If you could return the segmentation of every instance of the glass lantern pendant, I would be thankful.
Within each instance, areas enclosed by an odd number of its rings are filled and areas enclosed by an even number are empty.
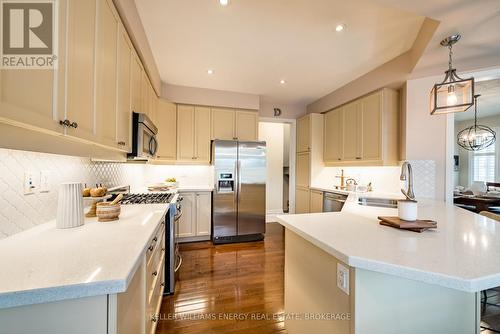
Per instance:
[[[480,95],[474,95],[475,105],[475,110],[474,125],[466,128],[460,131],[457,136],[457,141],[458,145],[465,149],[469,151],[479,151],[485,149],[490,146],[494,144],[496,140],[496,134],[490,127],[483,125],[477,125],[477,99]]]
[[[474,78],[463,79],[458,76],[452,65],[452,46],[459,41],[461,37],[458,33],[448,37],[441,41],[441,45],[449,48],[449,67],[445,74],[443,82],[435,84],[431,92],[430,101],[430,105],[431,115],[440,114],[463,112],[470,108],[474,103],[473,99],[474,95]]]

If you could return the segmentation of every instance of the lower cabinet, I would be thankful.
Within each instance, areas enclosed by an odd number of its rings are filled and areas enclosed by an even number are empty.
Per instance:
[[[182,215],[180,219],[178,236],[181,242],[199,241],[204,240],[209,240],[211,235],[211,192],[182,192],[181,194],[184,198],[182,202]]]
[[[0,309],[0,333],[29,334],[61,334],[65,333],[80,334],[154,334],[159,320],[159,314],[163,295],[162,291],[165,284],[164,270],[165,256],[164,223],[158,225],[156,231],[150,239],[146,253],[141,256],[139,264],[125,292],[121,293],[79,298],[10,308]]]
[[[305,187],[297,187],[295,197],[296,195],[296,199],[295,204],[296,202],[295,212],[296,214],[305,213],[309,213],[310,211],[310,192],[309,188]]]
[[[311,190],[310,193],[310,213],[318,213],[323,212],[323,192],[321,191],[315,190]]]

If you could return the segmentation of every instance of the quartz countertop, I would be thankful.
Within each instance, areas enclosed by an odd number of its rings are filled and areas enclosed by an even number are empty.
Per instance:
[[[84,226],[70,229],[56,229],[54,221],[46,223],[4,239],[0,240],[0,308],[4,308],[42,303],[68,299],[119,293],[126,290],[139,264],[151,237],[168,209],[168,204],[150,204],[146,205],[123,205],[119,221],[101,223],[95,218],[86,218]]]
[[[475,292],[494,287],[500,286],[500,223],[446,203],[432,200],[420,200],[418,204],[418,219],[432,219],[438,222],[437,229],[418,233],[400,230],[380,225],[377,216],[397,216],[397,209],[360,206],[357,199],[367,195],[350,193],[342,212],[290,215],[281,215],[277,217],[282,225],[350,266],[442,286],[468,292]],[[380,194],[369,194],[374,197],[381,197]]]

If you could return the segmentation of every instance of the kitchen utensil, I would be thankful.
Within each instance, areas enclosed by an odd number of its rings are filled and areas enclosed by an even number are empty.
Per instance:
[[[408,230],[420,233],[429,229],[437,228],[437,222],[430,220],[417,220],[413,222],[409,222],[404,220],[399,219],[399,217],[381,216],[377,217],[380,221],[379,223],[382,225],[388,226],[400,229]]]
[[[417,201],[407,199],[405,200],[398,200],[398,217],[403,220],[408,221],[416,221],[417,217]]]
[[[123,198],[123,194],[118,194],[118,196],[109,204],[111,205],[115,205],[119,203]]]
[[[96,213],[99,222],[108,222],[118,220],[121,212],[121,206],[118,204],[113,204],[110,202],[99,202],[101,203],[97,203]]]
[[[56,222],[56,227],[61,229],[77,227],[84,224],[83,200],[82,193],[83,188],[82,184],[78,182],[72,183],[62,183],[59,189]]]

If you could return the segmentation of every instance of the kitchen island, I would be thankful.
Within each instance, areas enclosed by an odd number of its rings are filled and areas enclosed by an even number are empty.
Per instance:
[[[170,207],[164,204],[144,204],[140,205],[123,205],[119,221],[101,223],[95,218],[85,218],[85,225],[70,229],[56,229],[54,221],[40,225],[0,241],[0,333],[80,333],[84,334],[135,333],[154,333],[154,314],[158,313],[161,302],[164,281],[165,245],[164,218]]]
[[[445,203],[428,200],[419,202],[419,219],[436,219],[439,228],[419,233],[399,230],[379,225],[377,216],[397,216],[397,209],[362,206],[358,204],[358,195],[350,193],[342,212],[277,216],[279,221],[286,229],[285,244],[285,313],[302,315],[288,320],[285,324],[289,333],[371,333],[479,333],[480,309],[480,291],[500,285],[500,231],[497,227],[497,222]],[[321,318],[327,316],[331,320],[304,321],[304,313]]]

